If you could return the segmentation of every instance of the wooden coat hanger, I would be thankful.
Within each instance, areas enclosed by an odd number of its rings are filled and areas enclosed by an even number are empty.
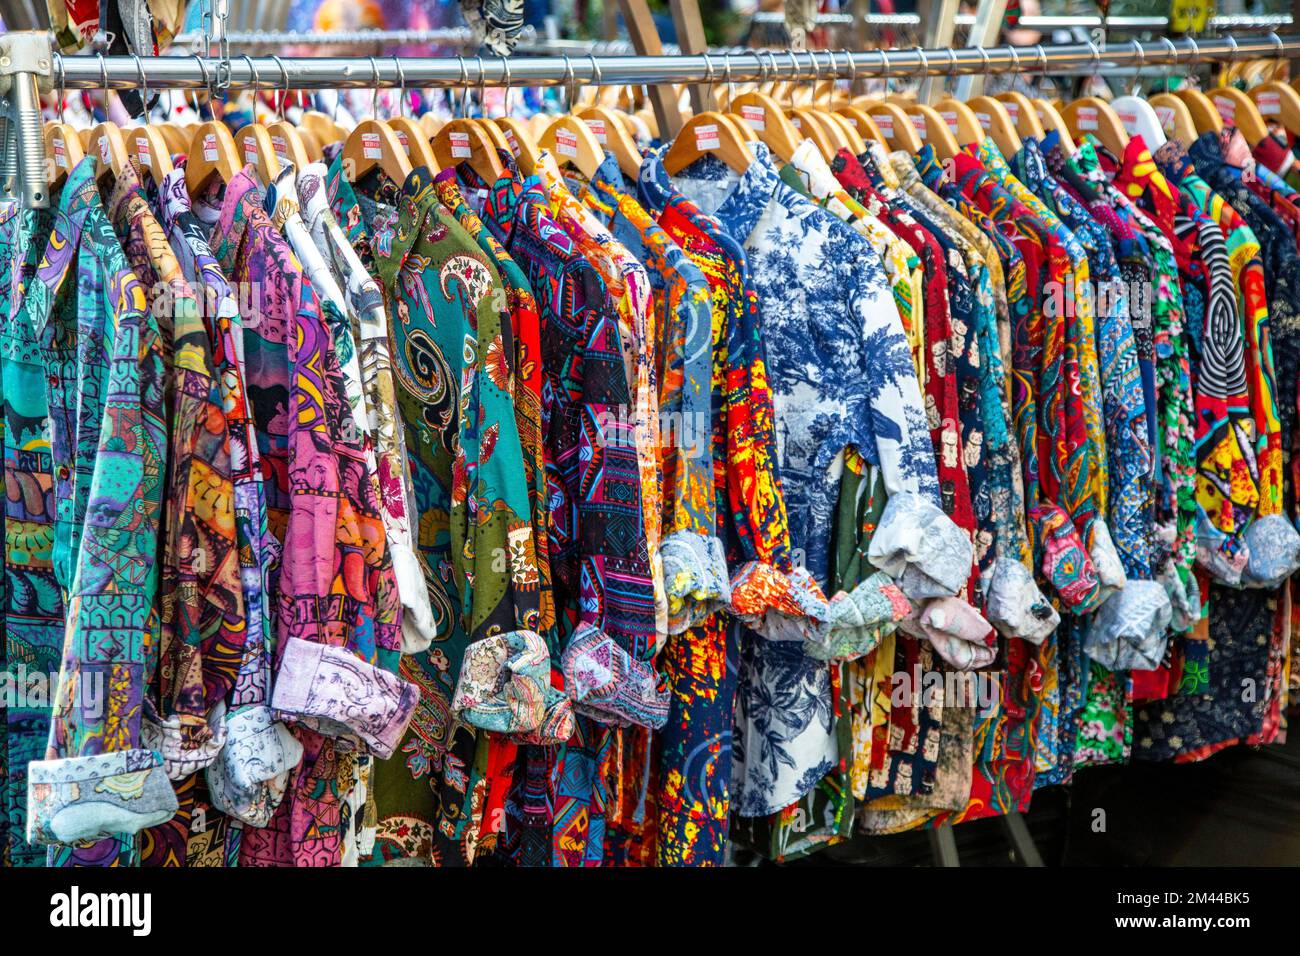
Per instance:
[[[210,121],[195,126],[187,153],[186,170],[186,187],[193,197],[215,175],[219,176],[226,184],[243,168],[232,136],[225,124],[219,121]]]
[[[787,113],[787,117],[800,135],[813,141],[821,155],[828,161],[836,154],[841,145],[835,136],[825,126],[820,118],[807,106],[791,108]]]
[[[729,113],[719,111],[719,114],[726,123],[736,132],[738,137],[746,142],[758,142],[760,141],[755,131],[749,124],[742,121]]]
[[[188,128],[183,129],[175,124],[169,122],[158,125],[158,130],[166,143],[171,155],[185,154],[191,139],[192,129]]]
[[[506,172],[497,151],[498,147],[483,127],[465,118],[453,118],[442,126],[432,140],[432,150],[439,167],[449,169],[466,161],[481,179],[490,184],[494,183]]]
[[[1211,90],[1207,94],[1217,110],[1226,122],[1236,126],[1251,147],[1255,146],[1268,136],[1267,125],[1255,101],[1242,90],[1229,86],[1222,86]]]
[[[1020,140],[1031,137],[1040,141],[1046,132],[1031,99],[1023,93],[1016,91],[1005,91],[994,95],[994,99],[1002,102],[1015,126]]]
[[[664,156],[664,168],[669,175],[675,175],[706,154],[715,155],[739,174],[743,174],[753,162],[753,154],[735,127],[724,115],[714,111],[706,111],[689,119],[683,126]]]
[[[496,124],[491,119],[484,117],[473,119],[482,129],[498,150],[503,150],[510,151],[510,146],[502,128]]]
[[[949,97],[939,101],[934,107],[953,133],[960,145],[978,144],[985,138],[985,132],[976,115],[969,105],[964,102]]]
[[[751,127],[760,139],[781,160],[789,162],[804,136],[794,126],[771,96],[756,90],[736,96],[729,106],[730,114]]]
[[[306,140],[311,135],[309,131],[300,130],[282,119],[267,126],[266,131],[273,151],[280,163],[289,162],[299,171],[313,160]]]
[[[159,128],[151,125],[142,125],[123,130],[123,136],[129,157],[135,161],[152,178],[155,183],[161,185],[163,177],[174,169],[170,149]]]
[[[1154,109],[1166,136],[1188,145],[1199,136],[1188,104],[1182,99],[1170,93],[1161,93],[1150,97],[1148,101]]]
[[[930,105],[915,103],[901,109],[912,122],[919,136],[934,147],[937,157],[942,160],[954,157],[961,150],[957,140],[941,115]]]
[[[1249,93],[1264,120],[1276,122],[1293,135],[1300,135],[1300,92],[1290,85],[1279,81],[1269,80],[1251,89]]]
[[[502,132],[507,142],[507,147],[515,158],[521,171],[526,175],[533,175],[542,153],[526,123],[512,116],[502,116],[492,120]]]
[[[1015,122],[1006,106],[1001,100],[987,96],[979,96],[971,99],[968,104],[979,123],[1006,158],[1013,156],[1021,149],[1022,141]]]
[[[312,133],[322,146],[343,141],[346,137],[342,129],[329,117],[323,113],[315,110],[308,110],[303,113],[300,119],[299,124],[302,128]]]
[[[1073,154],[1077,147],[1066,124],[1059,111],[1051,102],[1045,99],[1036,99],[1032,101],[1045,132],[1055,131],[1058,135],[1062,148],[1067,155]]]
[[[839,129],[849,151],[855,156],[859,156],[866,151],[865,139],[854,124],[846,117],[837,112],[823,113],[825,118]]]
[[[419,123],[406,116],[398,116],[387,119],[387,124],[394,132],[400,144],[410,159],[413,168],[422,166],[432,173],[437,173],[440,169],[428,140]]]
[[[1093,132],[1106,148],[1117,156],[1122,155],[1129,140],[1128,134],[1116,113],[1109,104],[1097,97],[1083,97],[1068,104],[1062,112],[1062,118],[1074,136],[1079,137],[1088,132]]]
[[[58,121],[51,121],[44,125],[43,137],[45,145],[45,154],[50,160],[47,167],[47,184],[52,188],[62,183],[71,169],[84,159],[85,152],[75,129],[68,124]]]
[[[356,182],[377,165],[395,184],[403,184],[413,169],[411,161],[394,132],[388,125],[374,118],[369,118],[360,121],[343,143],[343,166],[350,182]]]
[[[272,143],[266,127],[259,123],[250,123],[241,128],[234,136],[236,146],[246,165],[254,165],[264,185],[272,184],[281,169],[281,164]]]
[[[1185,89],[1179,89],[1173,93],[1186,104],[1190,113],[1198,135],[1207,131],[1221,132],[1223,128],[1223,120],[1218,110],[1207,96],[1201,90]]]
[[[444,121],[432,112],[427,112],[419,117],[418,122],[424,134],[426,140],[431,142],[443,125]]]
[[[571,163],[587,180],[594,175],[604,159],[604,149],[586,123],[573,115],[561,115],[554,120],[539,139],[539,146],[552,154],[561,167],[565,162]]]
[[[836,108],[836,114],[842,116],[851,124],[864,140],[871,139],[875,140],[883,145],[886,145],[886,139],[875,121],[862,107],[851,104],[844,104]]]
[[[97,182],[109,175],[116,177],[129,160],[122,132],[116,124],[111,122],[102,122],[92,128],[89,147],[86,152],[95,157],[96,168],[95,177]]]
[[[924,144],[909,116],[897,104],[886,102],[877,102],[866,107],[865,111],[880,129],[886,144],[890,149],[901,149],[912,154],[918,153]]]
[[[592,106],[579,111],[579,116],[591,129],[597,141],[615,157],[621,170],[625,176],[634,179],[639,175],[642,154],[635,141],[620,118],[611,109],[601,106]]]

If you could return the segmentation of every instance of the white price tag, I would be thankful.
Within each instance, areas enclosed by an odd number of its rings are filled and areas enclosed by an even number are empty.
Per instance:
[[[402,131],[395,131],[395,135],[407,156],[410,156],[411,150],[409,139],[406,133]]]
[[[361,137],[363,157],[367,159],[382,159],[382,152],[379,133],[363,133]]]
[[[216,140],[216,135],[212,133],[207,133],[204,138],[202,148],[204,159],[209,162],[216,162],[218,155]]]
[[[696,149],[700,151],[719,148],[720,144],[718,124],[703,124],[695,128]]]
[[[918,114],[912,114],[910,118],[919,138],[924,141],[927,137],[926,125],[925,118]]]
[[[152,167],[152,160],[148,144],[143,138],[136,141],[137,158],[140,164],[145,167]]]
[[[873,114],[873,118],[886,139],[892,141],[894,135],[893,114],[883,113]]]
[[[1121,123],[1130,135],[1138,133],[1137,124],[1137,115],[1135,111],[1131,110],[1118,110],[1117,113]]]
[[[285,140],[282,136],[274,135],[271,138],[273,150],[277,157],[282,163],[287,165],[289,161],[287,145]]]
[[[958,126],[957,117],[955,111],[943,111],[940,115],[955,137],[958,135]]]
[[[1235,113],[1236,105],[1234,101],[1225,97],[1219,96],[1215,96],[1213,99],[1214,104],[1224,121],[1230,124],[1235,123]]]
[[[68,168],[68,162],[64,140],[60,137],[55,136],[52,140],[52,144],[54,155],[54,161],[56,166],[64,168]]]
[[[1167,106],[1156,106],[1155,110],[1158,120],[1163,131],[1168,135],[1172,135],[1174,128],[1174,123],[1176,114],[1174,108]]]
[[[760,131],[765,130],[765,111],[763,107],[752,105],[744,105],[741,109],[742,118],[754,129]]]
[[[256,143],[254,139],[250,137],[243,140],[243,153],[246,164],[255,164],[257,160],[257,152]]]
[[[1076,119],[1079,130],[1087,130],[1094,131],[1098,129],[1098,110],[1094,107],[1089,106],[1079,107]]]
[[[577,141],[577,137],[573,132],[565,129],[560,129],[555,132],[556,151],[560,154],[572,158],[578,156]]]
[[[990,114],[982,112],[976,112],[976,117],[981,126],[986,132],[990,130],[991,126],[991,119]]]
[[[1256,99],[1257,106],[1261,114],[1266,115],[1276,115],[1281,112],[1280,105],[1280,94],[1274,91],[1266,91],[1259,94]]]
[[[452,157],[459,159],[468,158],[473,154],[469,144],[469,135],[464,132],[449,132],[449,140]]]
[[[585,121],[598,142],[605,145],[607,141],[607,132],[604,120],[600,119],[589,119]]]

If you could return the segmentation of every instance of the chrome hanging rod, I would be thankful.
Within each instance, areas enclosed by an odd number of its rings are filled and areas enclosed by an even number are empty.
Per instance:
[[[484,85],[501,86],[623,85],[764,80],[939,76],[1023,71],[1032,74],[1138,66],[1182,66],[1199,63],[1300,56],[1300,36],[1279,37],[1275,33],[1267,37],[1223,38],[1110,42],[1101,50],[1094,44],[863,51],[750,51],[683,56],[560,57],[401,57],[348,58],[244,57],[199,60],[198,56],[150,57],[56,56],[47,84],[72,89],[139,89],[144,76],[149,89],[204,89],[219,75],[221,89],[306,89],[394,87],[449,88]]]
[[[1016,22],[1017,27],[1038,30],[1105,27],[1110,31],[1160,30],[1168,27],[1170,18],[1163,16],[1114,16],[1106,18],[1096,15],[1021,15]],[[1212,31],[1229,30],[1273,30],[1292,25],[1293,19],[1289,13],[1256,15],[1244,14],[1214,15],[1208,19],[1207,29]],[[816,26],[849,27],[860,19],[870,26],[917,27],[921,22],[920,15],[913,13],[869,13],[861,17],[850,14],[821,14],[816,19]],[[752,23],[767,26],[784,24],[784,13],[759,11],[752,16]],[[975,21],[975,14],[956,14],[952,21],[958,26],[971,26]]]

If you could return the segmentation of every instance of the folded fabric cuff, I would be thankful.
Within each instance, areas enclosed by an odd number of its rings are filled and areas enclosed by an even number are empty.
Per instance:
[[[205,775],[213,805],[222,812],[251,826],[264,827],[268,825],[287,788],[290,774],[304,756],[301,744],[285,724],[276,720],[270,706],[258,704],[240,707],[228,713],[224,718],[226,744]]]
[[[120,834],[129,834],[170,821],[178,809],[178,800],[163,768],[163,757],[156,751],[143,749],[132,749],[96,755],[35,761],[28,765],[28,802],[27,841],[34,844],[69,844],[81,841],[105,839]]]
[[[290,638],[277,673],[272,705],[277,711],[329,737],[355,739],[381,759],[391,756],[400,741],[413,714],[418,698],[418,689],[414,684],[365,661],[343,648]]]
[[[984,616],[1003,636],[1022,639],[1036,645],[1041,644],[1060,624],[1060,615],[1039,588],[1031,572],[1018,561],[1007,557],[999,557],[981,579],[981,588],[984,594]]]
[[[828,624],[830,612],[829,602],[819,586],[806,569],[797,567],[786,573],[765,562],[751,561],[742,566],[731,581],[731,613],[758,634],[769,640],[805,640],[813,637]]]
[[[1281,514],[1273,514],[1257,518],[1247,529],[1244,536],[1248,553],[1247,565],[1242,575],[1242,586],[1255,588],[1275,588],[1300,567],[1300,535],[1287,517]]]
[[[1159,666],[1163,657],[1173,609],[1164,585],[1156,581],[1130,580],[1120,592],[1103,604],[1090,623],[1083,648],[1089,657],[1111,670],[1153,670]]]
[[[939,655],[951,666],[959,670],[970,670],[990,665],[997,656],[993,627],[975,608],[958,597],[943,597],[927,603],[916,618],[916,623]]]
[[[535,731],[546,720],[549,692],[553,692],[550,681],[551,664],[547,645],[538,633],[530,630],[517,630],[495,634],[473,643],[466,648],[452,705],[453,715],[467,724],[482,729],[507,734],[524,734]]]
[[[147,699],[141,723],[141,743],[143,748],[157,751],[161,754],[166,775],[172,780],[180,780],[209,766],[217,757],[225,742],[226,730],[224,719],[226,705],[221,701],[213,708],[201,731],[196,731],[195,720],[176,714],[164,719],[159,716]]]
[[[1035,527],[1041,555],[1040,564],[1041,573],[1060,599],[1063,607],[1074,613],[1083,613],[1095,606],[1100,597],[1101,587],[1095,566],[1077,531],[1066,512],[1055,504],[1049,502],[1038,505],[1029,511],[1029,518]]]
[[[571,739],[576,729],[575,714],[573,704],[569,697],[552,686],[548,686],[545,692],[545,712],[541,723],[531,731],[513,734],[509,737],[514,743],[547,746],[565,743]]]
[[[711,615],[727,606],[731,599],[731,591],[722,543],[716,536],[705,536],[682,530],[671,533],[662,540],[659,551],[663,566],[665,588],[668,602],[668,634],[679,634],[704,621]]]
[[[830,619],[826,628],[810,636],[805,649],[808,656],[819,660],[840,662],[853,660],[871,652],[883,638],[894,631],[898,623],[911,613],[912,606],[900,588],[883,572],[876,572],[850,592],[837,594],[830,603]]]
[[[420,561],[406,543],[399,543],[389,539],[389,547],[392,554],[398,592],[402,607],[401,630],[401,652],[408,655],[420,653],[431,646],[436,630],[428,589]]]
[[[1093,543],[1089,555],[1096,571],[1101,593],[1088,606],[1088,610],[1096,610],[1104,602],[1123,588],[1127,580],[1127,576],[1107,524],[1103,519],[1099,518],[1093,523]]]
[[[1213,525],[1203,511],[1197,515],[1195,546],[1197,563],[1218,582],[1233,587],[1241,587],[1242,576],[1249,563],[1250,555],[1244,536],[1228,535]]]
[[[657,673],[650,664],[635,659],[612,638],[590,624],[582,623],[573,633],[562,655],[562,667],[566,692],[573,701],[575,710],[602,723],[623,726],[637,725],[654,729],[662,728],[668,719],[669,693],[666,686],[661,690]]]
[[[868,557],[872,565],[890,575],[900,586],[909,599],[915,600],[956,595],[969,579],[973,560],[973,547],[969,536],[932,502],[915,492],[904,492],[889,498],[869,545]]]

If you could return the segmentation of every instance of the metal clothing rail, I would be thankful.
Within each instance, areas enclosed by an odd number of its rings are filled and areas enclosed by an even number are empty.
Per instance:
[[[753,50],[679,56],[489,57],[237,57],[227,60],[193,57],[54,56],[53,67],[45,81],[48,88],[85,89],[207,89],[215,84],[221,89],[430,88],[519,85],[540,86],[649,84],[839,78],[948,76],[1018,72],[1047,74],[1067,70],[1104,70],[1130,66],[1182,66],[1198,63],[1300,56],[1300,36],[1266,37],[1109,42],[1103,50],[1093,43],[1083,44],[864,51],[779,51]]]
[[[256,48],[294,46],[348,45],[362,44],[417,45],[441,43],[467,45],[475,41],[475,35],[467,26],[416,30],[375,30],[298,32],[294,31],[272,31],[230,32],[224,37],[232,48]],[[202,46],[203,34],[196,32],[186,32],[175,37],[173,44],[180,47]],[[545,38],[538,38],[535,27],[525,26],[520,32],[519,41],[523,44],[545,43]]]
[[[1109,43],[1103,51],[1095,43],[1026,47],[982,47],[872,51],[748,51],[669,56],[610,56],[494,58],[377,56],[373,57],[150,57],[63,56],[51,53],[49,33],[14,32],[0,36],[0,137],[6,145],[0,152],[0,196],[18,195],[29,209],[47,207],[42,129],[37,90],[42,89],[222,89],[463,88],[478,86],[644,85],[836,78],[950,76],[1016,72],[1047,74],[1060,71],[1164,65],[1170,67],[1251,58],[1300,57],[1300,36],[1162,40]]]
[[[1104,27],[1111,31],[1127,32],[1168,28],[1170,18],[1162,16],[1116,16],[1105,18],[1095,15],[1028,15],[1018,17],[1016,27],[1041,30]],[[1242,14],[1215,15],[1209,18],[1206,29],[1213,31],[1248,30],[1273,30],[1293,24],[1292,15],[1283,13],[1258,15]],[[862,21],[871,26],[916,27],[921,25],[921,16],[915,13],[870,13],[860,16],[833,13],[818,15],[815,26],[846,27]],[[784,24],[784,13],[759,11],[752,16],[752,23],[767,26]],[[959,26],[972,26],[976,18],[975,14],[956,14],[952,21]]]

